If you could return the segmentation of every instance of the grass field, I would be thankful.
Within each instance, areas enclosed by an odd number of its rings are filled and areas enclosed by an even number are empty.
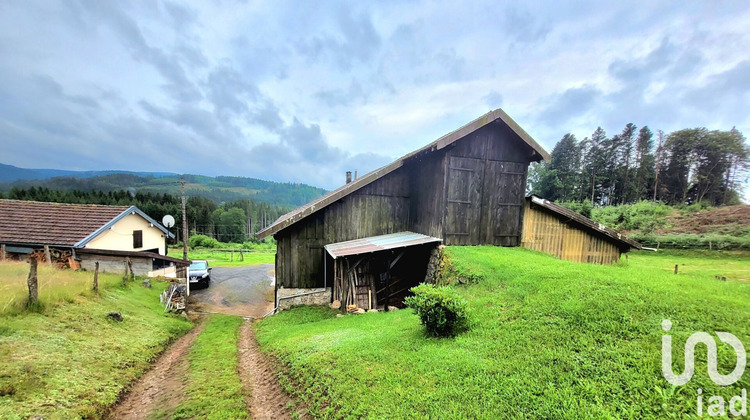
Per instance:
[[[706,373],[706,347],[697,347],[695,376],[687,385],[675,388],[661,374],[661,321],[668,318],[675,324],[670,332],[675,343],[675,371],[682,372],[682,346],[693,332],[727,331],[737,336],[746,346],[750,344],[750,285],[745,283],[749,263],[746,254],[636,254],[615,266],[597,266],[563,261],[522,248],[452,247],[447,250],[458,270],[469,271],[481,279],[477,284],[456,288],[469,302],[473,323],[472,329],[453,339],[428,338],[412,310],[337,318],[332,310],[306,307],[285,311],[258,324],[256,334],[262,349],[276,356],[287,368],[282,380],[320,417],[416,418],[680,418],[696,414],[697,388],[702,388],[704,396],[721,395],[727,400],[750,386],[748,374],[731,387],[716,387]],[[729,346],[719,346],[719,371],[727,374],[735,365],[735,355]],[[718,274],[728,277],[726,282],[713,278]],[[678,276],[673,274],[674,264],[680,264]]]
[[[273,264],[275,261],[275,252],[262,252],[244,253],[244,261],[241,261],[239,251],[233,254],[229,252],[210,249],[197,249],[189,251],[188,258],[192,260],[207,260],[212,267],[227,267],[242,266],[262,264]],[[177,258],[182,258],[183,254],[182,249],[178,249],[170,248],[168,255]]]
[[[205,321],[207,325],[198,337],[189,354],[190,367],[187,397],[177,408],[172,418],[177,419],[204,418],[233,420],[249,418],[238,372],[238,351],[239,329],[244,319],[240,317],[221,315],[212,315]]]
[[[25,419],[37,414],[49,419],[99,418],[104,409],[114,403],[123,389],[150,367],[150,362],[175,338],[182,335],[193,326],[190,322],[164,313],[158,297],[168,284],[161,282],[152,282],[154,288],[148,289],[135,282],[124,286],[112,284],[102,289],[99,295],[67,293],[52,294],[54,305],[46,305],[41,313],[29,312],[0,316],[0,419]],[[111,311],[120,311],[125,321],[117,322],[106,319],[106,314]],[[0,279],[4,279],[9,267],[1,265]],[[60,278],[67,278],[74,273],[61,271]],[[69,285],[74,291],[77,283]],[[59,282],[50,280],[59,287]]]
[[[93,281],[93,273],[89,272],[66,270],[58,270],[42,263],[38,265],[39,300],[43,306],[53,306],[73,301],[80,296],[92,296],[96,294],[92,291]],[[0,316],[20,313],[24,310],[28,300],[28,293],[27,278],[29,270],[29,264],[25,262],[2,262],[0,266]],[[99,284],[100,292],[122,284],[122,275],[100,273]]]

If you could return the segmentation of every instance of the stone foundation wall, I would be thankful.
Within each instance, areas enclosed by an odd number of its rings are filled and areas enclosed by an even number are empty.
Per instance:
[[[115,273],[125,275],[126,257],[97,255],[93,254],[79,254],[81,261],[81,267],[88,271],[94,271],[95,267],[95,261],[100,263],[99,271],[106,273]],[[135,275],[141,277],[147,277],[149,272],[153,270],[153,263],[151,258],[137,258],[131,257],[132,268]]]
[[[443,259],[445,246],[444,245],[440,245],[432,249],[429,260],[425,278],[424,283],[432,284],[436,284],[440,278],[443,269],[444,257]]]
[[[278,308],[279,311],[295,306],[302,305],[328,305],[331,301],[331,288],[316,288],[312,289],[294,288],[284,288],[282,287],[277,290]],[[280,299],[282,298],[295,295],[303,294],[306,293],[310,293],[302,296],[298,296],[288,299]]]

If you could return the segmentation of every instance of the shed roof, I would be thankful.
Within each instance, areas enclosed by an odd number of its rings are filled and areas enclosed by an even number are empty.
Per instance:
[[[419,155],[443,149],[469,134],[495,121],[502,121],[528,145],[532,148],[540,160],[550,161],[550,155],[503,110],[498,108],[443,136],[425,146],[410,153],[385,166],[370,172],[318,198],[278,218],[275,222],[258,233],[258,237],[262,239],[279,231],[301,220],[346,196],[364,187],[403,166],[406,161]]]
[[[189,266],[192,261],[190,260],[184,260],[152,252],[144,251],[131,251],[111,250],[88,248],[83,248],[76,251],[78,254],[89,255],[114,256],[150,258],[174,263],[178,266]]]
[[[405,231],[396,233],[376,236],[329,244],[325,246],[326,251],[335,259],[339,257],[369,253],[431,243],[438,243],[443,241],[441,239],[413,232]]]
[[[86,204],[78,204],[56,203],[2,199],[0,203],[0,242],[16,244],[41,245],[49,245],[79,247],[83,246],[119,220],[131,213],[138,214],[168,235],[167,230],[135,206],[113,206]]]
[[[550,201],[534,195],[532,195],[526,198],[534,205],[541,207],[558,216],[572,222],[588,231],[597,233],[607,237],[621,248],[630,248],[643,249],[641,244],[602,224],[588,218],[576,212],[556,204]]]

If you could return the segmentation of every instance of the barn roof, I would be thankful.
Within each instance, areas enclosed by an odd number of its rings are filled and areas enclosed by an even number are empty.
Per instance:
[[[86,204],[78,204],[56,203],[2,199],[0,203],[0,242],[12,244],[47,245],[82,247],[122,218],[132,213],[138,214],[168,235],[167,230],[135,206],[113,206]]]
[[[401,248],[432,243],[441,243],[441,239],[413,232],[406,231],[397,233],[375,236],[330,244],[325,246],[326,251],[335,259],[341,257],[351,255],[357,255],[381,251]]]
[[[588,218],[576,212],[556,204],[550,201],[534,195],[527,197],[531,204],[541,207],[559,217],[575,224],[590,232],[594,232],[602,235],[606,237],[612,242],[616,243],[621,248],[630,248],[643,249],[641,244],[602,224]]]
[[[495,121],[502,121],[524,142],[531,147],[540,160],[550,161],[550,155],[508,115],[503,110],[498,108],[443,136],[425,146],[406,155],[387,165],[366,174],[316,199],[282,216],[273,223],[257,234],[260,239],[272,235],[322,209],[348,195],[364,187],[403,166],[406,161],[419,155],[443,149],[469,134]]]

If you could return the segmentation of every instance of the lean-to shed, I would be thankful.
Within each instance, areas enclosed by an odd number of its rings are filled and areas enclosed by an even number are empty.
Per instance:
[[[334,257],[325,250],[327,245],[388,234],[413,233],[440,240],[447,245],[471,245],[488,244],[504,246],[520,246],[528,163],[549,159],[548,153],[502,110],[497,109],[383,167],[369,173],[281,217],[257,236],[262,238],[272,235],[277,240],[276,281],[277,288],[307,289],[331,286],[334,275]],[[415,261],[404,257],[394,263],[398,255],[395,250],[374,250],[372,255],[388,254],[389,263],[373,263],[366,270],[383,270],[386,265],[398,270],[398,265]],[[429,249],[417,251],[422,266],[429,256]],[[434,242],[418,244],[414,247],[435,247]],[[422,280],[419,273],[410,273],[411,278]],[[349,268],[356,263],[352,255]],[[423,277],[427,267],[421,267]]]
[[[622,253],[628,252],[631,248],[642,249],[640,244],[613,230],[573,211],[536,196],[530,196],[526,198],[523,232],[521,243],[522,247],[547,253],[565,260],[598,264],[610,264],[619,260]]]

